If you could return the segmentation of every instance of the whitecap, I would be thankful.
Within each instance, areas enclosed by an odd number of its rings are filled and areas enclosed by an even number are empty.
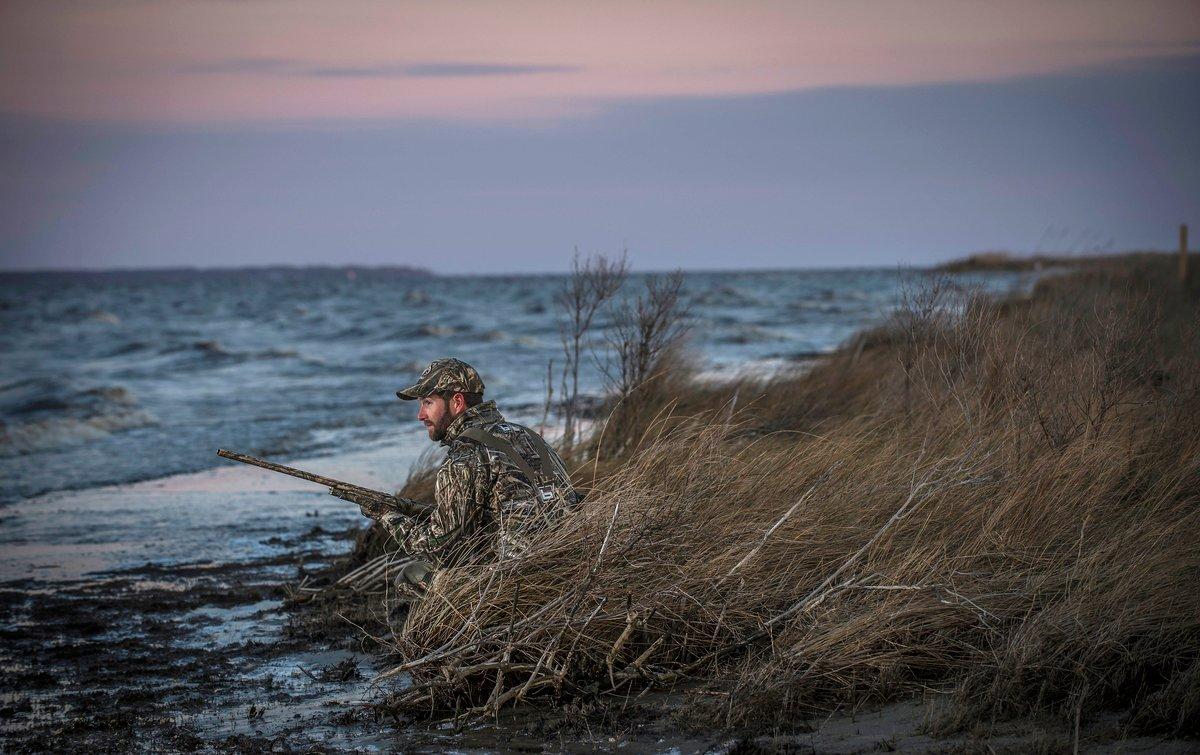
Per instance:
[[[764,380],[784,374],[806,370],[805,363],[798,363],[789,359],[769,358],[718,366],[696,373],[694,379],[701,383],[724,383],[739,380]]]
[[[417,334],[421,336],[434,337],[445,337],[453,335],[457,332],[453,326],[430,324],[423,324],[417,328]]]
[[[85,315],[84,319],[88,321],[112,325],[120,325],[121,319],[115,314],[106,310],[95,310]]]

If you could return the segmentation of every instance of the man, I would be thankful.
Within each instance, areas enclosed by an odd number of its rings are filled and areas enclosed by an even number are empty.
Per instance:
[[[562,516],[578,499],[561,458],[534,430],[506,421],[492,401],[483,402],[484,384],[474,368],[458,359],[446,358],[431,362],[414,385],[396,392],[400,399],[418,402],[417,419],[425,425],[430,439],[447,447],[447,456],[437,473],[435,487],[436,507],[428,520],[418,520],[393,511],[362,505],[363,514],[379,521],[413,560],[404,569],[401,586],[420,596],[437,568],[454,565],[473,557],[504,559],[522,554],[532,536]]]

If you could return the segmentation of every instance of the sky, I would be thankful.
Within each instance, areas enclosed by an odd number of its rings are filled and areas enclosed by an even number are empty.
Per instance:
[[[986,2],[967,0],[756,2],[383,2],[291,0],[5,0],[0,6],[0,269],[346,264],[416,265],[456,273],[565,271],[573,251],[628,254],[636,269],[723,269],[924,264],[983,250],[1074,252],[1172,246],[1179,222],[1196,222],[1200,199],[1200,5],[1194,2],[1077,0]]]

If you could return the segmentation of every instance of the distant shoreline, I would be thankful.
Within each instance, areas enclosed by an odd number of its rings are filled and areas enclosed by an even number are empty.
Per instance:
[[[1054,268],[1070,268],[1109,261],[1127,260],[1154,255],[1172,254],[1172,252],[1160,250],[1134,250],[1130,251],[1095,254],[1037,254],[1027,255],[1005,251],[988,251],[975,253],[962,258],[952,260],[935,265],[931,269],[937,272],[957,273],[968,272],[1012,272],[1033,271]]]
[[[350,273],[418,278],[497,278],[566,276],[570,271],[519,271],[472,273],[435,272],[426,268],[404,265],[347,264],[295,265],[267,265],[204,267],[192,266],[157,267],[0,269],[0,282],[37,277],[102,278],[123,276],[165,279],[180,275],[219,276],[250,273]],[[899,260],[891,264],[731,268],[681,268],[687,274],[740,273],[762,273],[804,271],[821,272],[902,269],[937,272],[1007,272],[1042,269],[1048,267],[1071,267],[1111,259],[1125,259],[1135,256],[1172,253],[1164,250],[1129,250],[1125,251],[1073,256],[1069,254],[1028,254],[1005,251],[985,251],[944,261],[918,265]],[[668,272],[668,269],[635,269],[634,276]]]
[[[54,277],[80,279],[127,278],[167,280],[183,276],[202,276],[219,277],[252,273],[266,274],[329,273],[384,275],[394,277],[429,278],[436,277],[436,273],[428,269],[408,266],[313,265],[309,266],[277,265],[261,266],[201,268],[197,267],[75,269],[0,270],[0,282],[11,280]]]

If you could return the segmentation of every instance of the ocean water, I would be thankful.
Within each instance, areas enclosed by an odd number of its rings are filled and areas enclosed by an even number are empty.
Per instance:
[[[51,492],[151,479],[218,466],[215,450],[223,446],[281,461],[369,447],[397,436],[422,434],[411,404],[395,399],[394,391],[406,385],[434,358],[453,355],[476,365],[501,409],[516,419],[541,416],[548,362],[562,363],[555,301],[563,276],[431,277],[400,271],[361,269],[262,269],[258,270],[0,274],[0,504]],[[833,349],[857,330],[883,320],[896,303],[900,286],[919,285],[920,274],[886,270],[854,270],[689,273],[684,292],[691,309],[689,351],[709,375],[778,369]],[[1029,283],[1015,274],[991,273],[955,276],[962,285],[1004,292]],[[603,390],[603,376],[590,359],[584,370],[584,389],[595,396]],[[630,295],[641,288],[641,276],[632,276],[625,287]],[[603,315],[595,323],[600,337],[609,323]]]

